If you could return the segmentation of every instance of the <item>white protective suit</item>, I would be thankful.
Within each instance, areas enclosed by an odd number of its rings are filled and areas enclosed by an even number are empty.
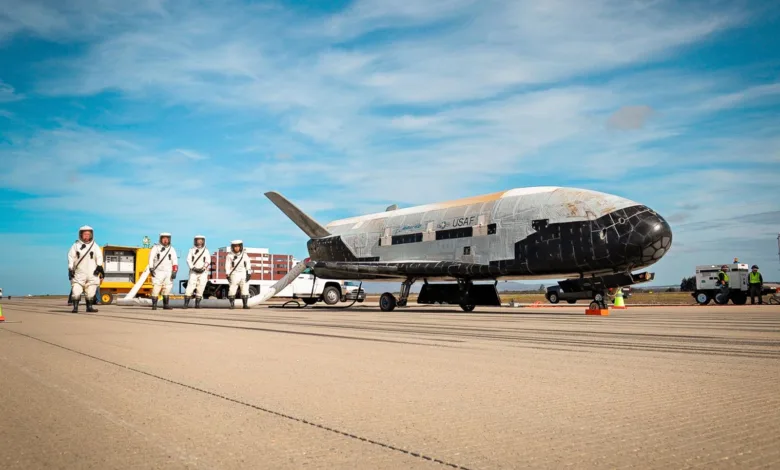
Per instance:
[[[69,275],[72,289],[71,294],[73,305],[73,312],[77,311],[79,301],[82,294],[86,294],[87,311],[98,311],[92,308],[92,302],[95,296],[97,289],[101,282],[101,277],[104,267],[102,248],[93,239],[89,242],[84,242],[80,239],[73,244],[68,253],[68,263]],[[91,227],[82,227],[80,230],[80,238],[83,231],[92,231]]]
[[[205,245],[205,238],[200,236],[194,237],[204,239],[204,246],[199,248],[194,245],[189,251],[187,257],[187,262],[189,269],[189,277],[185,294],[185,307],[187,307],[189,299],[194,293],[196,297],[196,308],[202,296],[209,276],[209,269],[211,262],[211,254]]]
[[[249,295],[247,278],[252,274],[251,261],[249,257],[243,249],[243,243],[240,240],[231,242],[231,249],[226,258],[225,270],[228,275],[229,287],[228,297],[232,308],[237,290],[240,286],[242,298],[244,301],[244,308],[247,308],[247,300]],[[232,245],[240,245],[242,250],[238,253],[234,253]]]
[[[162,292],[163,297],[169,296],[172,290],[174,273],[178,270],[178,259],[176,251],[170,243],[166,248],[160,243],[156,243],[150,251],[149,260],[149,268],[152,275],[152,281],[153,285],[152,294],[153,303]]]

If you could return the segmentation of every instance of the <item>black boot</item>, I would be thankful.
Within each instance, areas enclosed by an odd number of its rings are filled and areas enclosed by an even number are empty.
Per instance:
[[[158,299],[156,296],[152,298],[152,310],[157,310],[157,307]]]
[[[248,298],[250,298],[246,295],[242,295],[243,309],[249,309],[248,302]]]
[[[228,299],[230,303],[230,309],[234,309],[235,305],[235,296],[228,296]]]
[[[167,310],[173,309],[171,308],[169,304],[169,296],[163,296],[164,309]]]
[[[195,307],[196,309],[200,309],[200,305],[201,299],[200,297],[196,297],[195,302]]]
[[[72,305],[73,305],[71,313],[78,313],[79,299],[72,299]]]
[[[185,296],[184,299],[184,309],[188,309],[189,307],[189,303],[191,299],[191,297],[189,296]]]
[[[98,312],[98,310],[97,309],[93,307],[93,299],[88,299],[90,298],[86,299],[86,311],[89,312]]]

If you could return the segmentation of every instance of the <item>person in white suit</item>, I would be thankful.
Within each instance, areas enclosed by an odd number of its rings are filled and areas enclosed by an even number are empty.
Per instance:
[[[173,281],[176,277],[178,269],[178,259],[176,251],[171,245],[171,234],[166,232],[160,233],[159,243],[155,244],[150,251],[149,258],[149,271],[152,277],[153,288],[152,289],[152,309],[157,310],[158,297],[162,292],[164,309],[172,309],[169,304],[170,294],[173,287]]]
[[[193,246],[189,251],[187,257],[187,262],[189,269],[189,277],[184,299],[184,309],[188,308],[194,293],[195,297],[195,309],[200,308],[200,304],[208,278],[211,259],[211,255],[206,246],[206,241],[204,235],[196,235],[193,242]]]
[[[251,277],[251,261],[245,252],[242,240],[235,240],[231,242],[231,250],[226,257],[226,261],[225,268],[228,276],[229,286],[228,298],[230,302],[230,309],[234,308],[236,290],[240,287],[243,304],[243,309],[248,309],[248,286],[248,282]]]
[[[68,252],[68,268],[71,285],[72,312],[77,314],[81,295],[85,292],[86,312],[97,312],[93,305],[97,289],[105,275],[102,249],[94,242],[94,231],[92,227],[86,225],[79,228],[78,238]]]

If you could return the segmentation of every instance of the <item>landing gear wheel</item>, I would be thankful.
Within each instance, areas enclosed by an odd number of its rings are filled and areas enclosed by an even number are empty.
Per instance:
[[[559,301],[558,295],[554,293],[551,293],[548,298],[549,302],[553,304],[557,304]]]
[[[474,310],[475,306],[474,304],[460,304],[461,309],[466,312],[470,312]]]
[[[379,305],[381,310],[387,312],[394,310],[397,304],[396,297],[392,294],[387,292],[382,294],[379,301]]]
[[[113,301],[113,295],[110,293],[101,293],[100,299],[101,303],[107,305],[112,303]]]
[[[333,286],[329,286],[324,289],[322,296],[324,303],[328,305],[334,305],[339,302],[341,296],[338,290]]]
[[[731,301],[736,305],[745,305],[747,301],[747,295],[743,293],[737,293],[731,295]]]
[[[710,303],[711,299],[709,295],[705,292],[699,292],[695,294],[696,302],[700,305],[706,305]]]
[[[257,296],[259,293],[259,287],[255,286],[249,286],[248,293],[249,291],[249,296],[252,297]]]

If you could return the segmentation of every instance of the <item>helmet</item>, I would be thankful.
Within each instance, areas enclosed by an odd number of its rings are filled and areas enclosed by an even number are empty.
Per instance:
[[[243,241],[241,240],[235,240],[231,241],[231,252],[234,246],[239,246],[241,251],[243,251]]]
[[[159,242],[162,243],[162,239],[163,237],[167,237],[169,239],[169,243],[170,243],[172,238],[170,233],[166,232],[163,232],[159,234]]]
[[[202,239],[203,240],[203,244],[205,247],[205,236],[201,235],[196,235],[193,240],[194,247],[195,246],[197,246],[197,241],[198,239]]]
[[[758,269],[760,268],[756,265],[754,265],[750,268],[753,269]]]
[[[85,225],[79,228],[78,237],[79,240],[83,240],[82,239],[83,232],[88,231],[92,233],[92,234],[94,238],[94,231],[92,227],[87,225]]]
[[[728,265],[725,265],[725,264],[721,266],[721,269],[728,269]]]

